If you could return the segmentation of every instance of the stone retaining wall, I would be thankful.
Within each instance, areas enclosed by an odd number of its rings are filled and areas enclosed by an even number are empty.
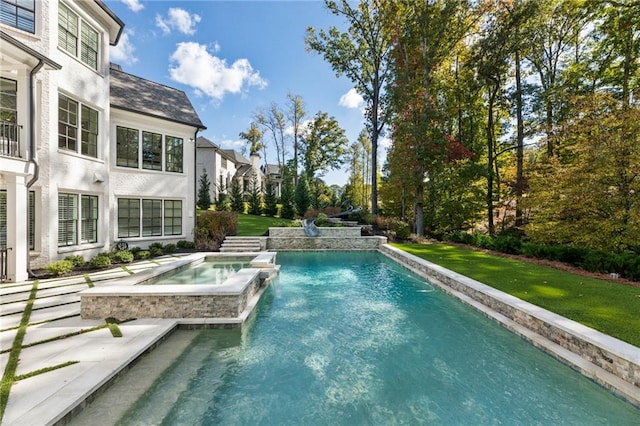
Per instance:
[[[526,333],[518,333],[524,338],[604,386],[640,407],[640,349],[624,342],[512,296],[464,276],[387,245],[382,245],[380,251],[428,279],[434,284],[464,301],[456,292],[468,297],[553,343],[579,356],[583,361],[573,362],[570,356],[565,356],[537,338]],[[600,369],[601,373],[588,366],[582,365],[584,359]],[[517,332],[497,316],[490,316]],[[615,377],[607,377],[607,373]],[[614,378],[622,379],[622,383]]]
[[[378,250],[381,245],[386,244],[387,240],[386,237],[325,237],[269,237],[267,245],[268,250],[340,250]]]
[[[361,227],[318,227],[319,233],[318,237],[307,237],[302,227],[271,227],[269,230],[269,238],[314,238],[323,237],[346,238],[361,237]]]

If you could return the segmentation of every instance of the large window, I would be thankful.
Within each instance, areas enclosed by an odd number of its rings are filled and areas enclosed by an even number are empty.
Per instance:
[[[98,197],[91,195],[84,195],[64,193],[59,193],[58,198],[58,246],[60,247],[80,244],[95,243],[98,241]]]
[[[0,121],[3,125],[7,123],[15,124],[17,119],[17,81],[4,78],[0,78]]]
[[[146,199],[142,201],[143,208],[142,213],[142,224],[143,228],[142,233],[143,237],[150,236],[158,236],[162,235],[162,200],[148,200]]]
[[[165,200],[164,219],[164,235],[182,235],[182,202],[179,200]]]
[[[117,166],[137,168],[138,166],[138,144],[139,134],[138,130],[122,127],[117,127]]]
[[[35,33],[35,0],[0,0],[0,22],[7,25],[32,33]]]
[[[97,158],[98,124],[98,112],[95,110],[85,105],[81,105],[76,101],[62,94],[59,94],[58,122],[59,142],[59,148],[70,150],[77,153],[79,148],[81,154]],[[78,123],[80,123],[81,143],[78,145]]]
[[[98,32],[87,23],[81,20],[70,8],[59,2],[58,21],[58,46],[93,69],[98,69],[99,36]]]
[[[162,170],[162,135],[155,133],[143,131],[142,134],[142,144],[143,166],[144,169],[157,170]]]
[[[136,237],[140,236],[140,199],[134,199],[120,198],[118,201],[118,238]]]
[[[142,199],[130,198],[118,198],[118,238],[139,237],[139,236],[146,237],[168,235],[182,235],[182,201],[176,200]]]
[[[183,169],[183,139],[175,137],[170,136],[166,136],[165,140],[166,148],[166,171],[182,173]]]

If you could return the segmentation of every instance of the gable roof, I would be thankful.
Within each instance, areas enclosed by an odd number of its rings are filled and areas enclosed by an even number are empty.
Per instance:
[[[238,151],[230,149],[226,149],[228,150],[221,150],[225,153],[237,164],[250,164],[250,161],[240,154]]]
[[[195,127],[202,129],[206,129],[187,96],[183,91],[132,75],[125,72],[117,65],[111,65],[110,76],[110,104],[112,108],[120,109]]]
[[[197,149],[198,148],[207,148],[220,149],[218,145],[217,145],[212,141],[207,138],[202,136],[198,136],[196,142]]]

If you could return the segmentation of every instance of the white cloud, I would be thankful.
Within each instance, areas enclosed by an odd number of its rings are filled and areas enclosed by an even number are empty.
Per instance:
[[[165,35],[170,33],[172,29],[176,30],[183,34],[192,35],[196,33],[196,25],[201,21],[201,17],[196,14],[191,14],[186,10],[178,8],[169,8],[166,18],[160,15],[156,15],[156,25],[162,30]]]
[[[121,2],[125,4],[128,8],[134,12],[138,12],[144,8],[144,7],[140,2],[139,0],[121,0]]]
[[[364,102],[363,97],[357,92],[355,88],[351,88],[348,92],[341,96],[339,101],[339,105],[348,108],[352,109],[356,109],[360,107]]]
[[[119,63],[123,63],[129,65],[136,63],[138,59],[135,55],[135,48],[131,40],[130,35],[134,35],[132,31],[125,31],[121,36],[116,46],[110,46],[110,58],[112,62]]]
[[[238,59],[229,67],[226,61],[209,53],[206,46],[195,42],[183,42],[178,44],[176,50],[170,57],[171,63],[169,70],[171,79],[177,82],[185,84],[195,89],[197,95],[205,95],[218,101],[222,100],[226,93],[240,93],[252,86],[263,88],[267,86],[267,81],[262,78],[258,72],[254,70],[247,59]]]

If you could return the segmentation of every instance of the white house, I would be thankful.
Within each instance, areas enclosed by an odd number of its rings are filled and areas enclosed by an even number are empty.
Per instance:
[[[98,253],[110,250],[114,242],[123,239],[131,243],[143,245],[153,241],[167,242],[190,238],[194,219],[195,189],[193,169],[197,131],[204,127],[184,93],[110,68],[109,45],[116,45],[125,24],[100,0],[0,0],[0,88],[0,278],[12,282],[27,280],[31,268],[38,268],[72,254],[81,255],[88,259]],[[126,103],[122,90],[130,90]],[[131,84],[140,85],[133,92]]]

